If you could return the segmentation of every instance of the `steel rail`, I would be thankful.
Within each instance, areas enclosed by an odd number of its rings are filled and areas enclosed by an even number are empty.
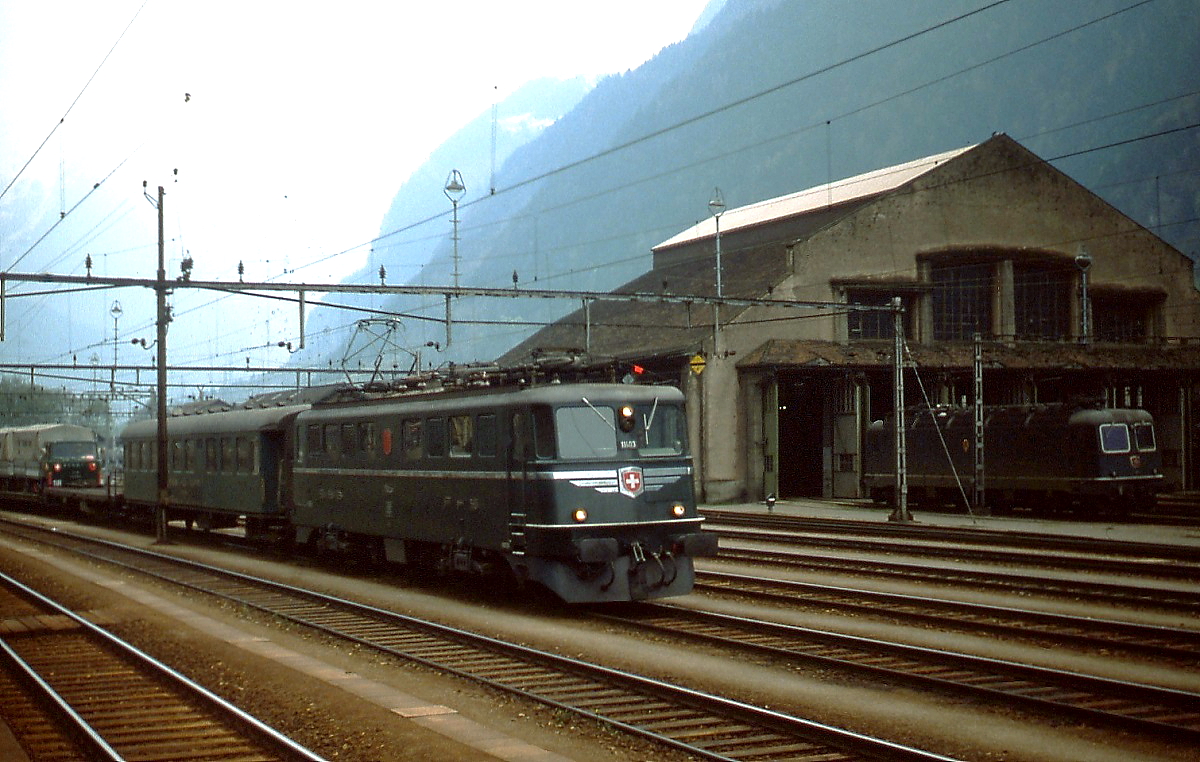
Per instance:
[[[825,549],[899,555],[1001,565],[1024,565],[1066,571],[1098,572],[1114,575],[1139,576],[1190,581],[1200,577],[1200,564],[1194,562],[1200,548],[1175,547],[1178,552],[1189,554],[1184,558],[1129,556],[1123,558],[1088,555],[1048,548],[1041,551],[967,547],[950,544],[935,544],[938,538],[919,538],[912,540],[880,540],[869,536],[855,539],[818,537],[765,530],[742,529],[714,526],[706,522],[706,528],[724,539],[770,543],[788,547],[819,547]]]
[[[1120,648],[1132,653],[1178,659],[1186,664],[1200,657],[1200,631],[1196,630],[969,602],[788,580],[773,579],[711,570],[698,570],[695,590],[706,593],[754,597],[783,605],[835,609],[874,616],[903,619],[935,625],[940,629],[978,631],[1025,639],[1040,638],[1051,644],[1066,642],[1099,650]]]
[[[790,536],[781,532],[812,533],[796,539],[806,544],[827,544],[831,547],[854,547],[855,540],[844,540],[833,536],[856,535],[864,542],[876,543],[882,551],[894,546],[911,551],[913,546],[900,544],[895,540],[954,543],[961,552],[966,547],[978,546],[1004,560],[1002,551],[994,551],[996,547],[1042,551],[1066,552],[1112,557],[1114,562],[1142,559],[1183,562],[1195,568],[1198,550],[1197,546],[1107,539],[994,529],[903,525],[894,523],[838,519],[816,519],[794,516],[751,514],[702,508],[701,513],[707,519],[706,526],[717,531],[723,525],[738,528],[739,536],[750,536],[745,527],[778,532],[762,538],[780,541]],[[1166,576],[1174,576],[1175,572],[1163,562],[1150,568]],[[1022,554],[1012,553],[1015,560],[1026,560]]]
[[[133,664],[135,668],[181,691],[182,701],[164,698],[164,706],[127,707],[126,712],[155,713],[161,732],[139,733],[135,736],[118,730],[119,722],[111,712],[78,708],[50,683],[66,684],[71,667],[59,664],[55,680],[45,680],[31,660],[20,656],[12,646],[13,636],[8,637],[4,645],[11,658],[78,729],[92,747],[106,759],[155,758],[149,748],[162,748],[165,738],[174,733],[172,721],[163,722],[159,714],[175,706],[197,706],[214,713],[212,721],[193,728],[208,745],[221,747],[223,754],[240,753],[246,759],[306,760],[323,762],[323,758],[170,667],[55,601],[0,571],[0,582],[41,607],[73,623],[70,634],[80,633],[90,642],[115,655],[118,661]],[[170,715],[195,724],[193,710],[181,710]],[[216,732],[221,725],[237,727],[237,731],[224,736]],[[55,648],[55,656],[67,656],[67,649]],[[139,682],[128,683],[130,690],[139,690]],[[107,725],[102,729],[96,725],[100,717]]]
[[[715,563],[743,562],[747,563],[831,571],[859,576],[876,576],[898,578],[911,582],[919,580],[942,584],[958,583],[985,589],[1073,597],[1111,604],[1129,604],[1190,613],[1200,613],[1200,590],[1177,588],[1169,589],[1147,585],[1123,584],[1005,572],[998,569],[977,570],[945,566],[932,567],[928,564],[818,555],[801,551],[772,551],[722,544],[719,556],[704,563],[707,569]]]
[[[120,762],[124,759],[38,672],[29,662],[24,659],[4,640],[0,638],[0,652],[6,662],[24,684],[35,692],[42,702],[50,705],[57,720],[66,723],[67,727],[61,729],[65,735],[80,744],[89,758],[114,762]],[[5,696],[6,702],[14,700],[12,696]]]
[[[686,637],[738,651],[751,651],[777,658],[804,660],[819,667],[865,672],[874,678],[910,683],[923,690],[941,690],[988,701],[1034,709],[1054,717],[1069,715],[1107,727],[1117,726],[1152,735],[1166,734],[1179,740],[1200,741],[1200,694],[1164,687],[943,650],[711,612],[686,609],[674,604],[641,604],[629,615],[600,615],[642,630],[649,628],[668,637]]]
[[[44,542],[143,574],[232,601],[357,644],[585,717],[705,759],[726,761],[758,759],[773,753],[800,760],[883,759],[947,762],[949,757],[643,676],[579,660],[284,584],[95,538],[20,525]]]

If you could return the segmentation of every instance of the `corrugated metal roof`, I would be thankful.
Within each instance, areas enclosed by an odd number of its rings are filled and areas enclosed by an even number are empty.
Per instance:
[[[972,145],[818,186],[790,194],[727,210],[721,217],[721,232],[726,233],[800,215],[820,209],[874,196],[896,189],[947,161],[973,149]],[[655,252],[706,238],[716,237],[715,217],[709,217],[654,247]]]

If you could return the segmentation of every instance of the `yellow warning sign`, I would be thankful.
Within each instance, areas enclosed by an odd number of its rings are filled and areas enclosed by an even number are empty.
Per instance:
[[[706,362],[703,356],[696,354],[690,360],[689,364],[692,372],[698,375],[702,373],[706,366]]]

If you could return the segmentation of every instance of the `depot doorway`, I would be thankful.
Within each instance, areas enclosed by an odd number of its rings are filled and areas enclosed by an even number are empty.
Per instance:
[[[823,459],[825,390],[822,383],[812,378],[794,378],[780,377],[778,384],[778,473],[780,498],[823,497]]]

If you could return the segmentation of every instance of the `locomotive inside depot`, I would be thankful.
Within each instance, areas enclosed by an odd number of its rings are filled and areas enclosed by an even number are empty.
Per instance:
[[[1153,417],[1144,409],[1104,408],[1094,404],[989,405],[983,409],[983,446],[987,502],[991,510],[1002,513],[1015,506],[1036,510],[1076,510],[1124,515],[1151,507],[1163,480],[1162,454],[1157,445]],[[974,410],[963,406],[944,406],[930,409],[913,409],[906,412],[907,480],[909,501],[931,504],[957,503],[973,485],[976,434]],[[896,450],[893,415],[870,426],[864,450],[863,491],[881,502],[894,502]]]

